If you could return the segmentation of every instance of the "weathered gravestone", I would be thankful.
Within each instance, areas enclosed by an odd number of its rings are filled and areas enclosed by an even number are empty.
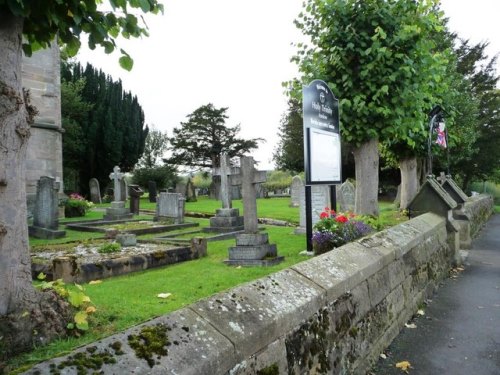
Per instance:
[[[330,207],[330,187],[327,185],[311,185],[311,198],[312,220],[312,225],[316,224],[320,219],[320,215],[326,207]],[[301,189],[299,211],[299,226],[295,230],[295,234],[306,234],[306,221],[305,198],[305,187]]]
[[[120,180],[120,201],[124,201],[125,202],[128,198],[128,184],[126,180],[122,177]],[[124,174],[123,175],[124,177]]]
[[[230,179],[231,179],[235,170],[230,167],[230,160],[227,154],[223,153],[220,158],[221,168],[215,168],[213,172],[213,176],[220,176],[221,181],[220,186],[220,196],[222,203],[222,208],[216,210],[216,215],[210,219],[210,227],[205,227],[203,231],[221,233],[239,231],[243,230],[243,218],[239,214],[239,209],[232,208],[232,200]]]
[[[186,190],[186,184],[181,182],[178,182],[176,185],[175,189],[175,193],[182,194],[185,198]]]
[[[37,188],[35,206],[33,213],[33,225],[29,227],[29,235],[39,238],[50,239],[65,237],[65,231],[58,230],[58,201],[59,182],[56,182],[54,178],[45,176],[42,176],[37,183]]]
[[[191,179],[189,178],[186,185],[186,189],[185,194],[186,198],[186,202],[195,202],[197,201],[196,194],[195,190],[194,185]]]
[[[291,183],[290,190],[290,194],[291,198],[290,205],[292,207],[299,207],[300,205],[300,198],[303,193],[304,182],[303,182],[301,177],[299,176],[294,176]]]
[[[184,209],[185,199],[182,194],[177,193],[173,193],[161,192],[157,198],[155,221],[159,221],[169,219],[173,219],[175,224],[182,224],[184,221]]]
[[[112,173],[111,172],[109,176],[111,180],[113,180],[114,185],[113,194],[113,200],[110,208],[106,208],[106,213],[104,216],[104,220],[115,220],[128,219],[132,217],[132,215],[125,207],[125,203],[122,199],[123,195],[121,191],[122,187],[121,181],[124,174],[120,172],[120,168],[117,166],[115,166]]]
[[[155,181],[148,181],[148,186],[149,202],[154,203],[156,202],[157,196],[157,186]]]
[[[236,235],[236,246],[229,248],[229,259],[224,262],[229,265],[235,265],[252,266],[257,265],[264,266],[277,264],[285,258],[277,255],[277,249],[275,244],[269,244],[268,233],[260,233],[258,229],[258,224],[256,194],[255,185],[266,181],[266,171],[256,171],[254,167],[254,161],[252,157],[240,157],[240,175],[236,175],[231,178],[233,184],[241,184],[242,188],[244,215],[244,233]]]
[[[337,199],[339,210],[342,212],[347,212],[345,211],[353,212],[355,207],[355,201],[356,189],[354,185],[350,181],[346,180],[337,190]]]
[[[139,215],[140,205],[140,198],[144,193],[144,191],[137,185],[132,184],[128,186],[129,190],[130,202],[130,211],[132,214]]]
[[[96,178],[92,178],[89,180],[89,184],[90,192],[91,202],[98,204],[102,203],[99,182]]]

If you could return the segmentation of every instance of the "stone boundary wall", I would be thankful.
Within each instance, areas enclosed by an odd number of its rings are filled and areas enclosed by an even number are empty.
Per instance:
[[[468,215],[470,219],[470,231],[471,237],[475,237],[481,228],[486,222],[493,212],[494,208],[494,201],[492,196],[484,194],[473,196],[468,198],[470,199],[464,204],[464,210]]]
[[[101,371],[107,374],[135,373],[140,374],[229,374],[233,375],[254,374],[364,374],[417,310],[424,299],[432,294],[441,279],[446,276],[455,256],[446,228],[446,220],[432,213],[427,213],[411,220],[276,273],[207,298],[181,309],[79,349],[68,356],[47,361],[32,368],[30,374],[47,374],[57,366],[62,373],[76,373],[75,363],[91,363],[95,357],[108,359],[103,366],[86,372]]]

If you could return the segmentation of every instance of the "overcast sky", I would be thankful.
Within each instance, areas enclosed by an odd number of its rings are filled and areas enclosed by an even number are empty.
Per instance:
[[[134,57],[134,67],[132,72],[126,72],[117,65],[118,54],[108,56],[98,50],[90,52],[83,47],[77,58],[83,63],[90,62],[114,78],[122,80],[125,89],[137,95],[146,117],[146,123],[172,135],[172,129],[185,120],[187,115],[202,105],[212,103],[217,107],[229,107],[227,125],[241,124],[241,136],[245,138],[258,137],[266,139],[252,155],[260,162],[259,169],[273,169],[272,154],[278,140],[277,134],[281,116],[288,106],[281,83],[296,76],[296,66],[289,61],[295,50],[290,44],[302,38],[300,32],[295,28],[293,21],[301,10],[302,0],[163,0],[165,15],[146,17],[151,37],[135,41],[126,41],[119,45]],[[500,29],[499,24],[500,0],[442,0],[442,7],[449,18],[450,29],[474,42],[490,41],[490,55],[500,52]]]

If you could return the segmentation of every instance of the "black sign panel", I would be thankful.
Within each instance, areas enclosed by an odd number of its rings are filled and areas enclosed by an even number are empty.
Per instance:
[[[306,178],[306,184],[332,184],[341,183],[341,154],[338,101],[333,94],[325,82],[320,80],[314,80],[307,86],[303,86],[303,115],[304,137],[304,155]]]

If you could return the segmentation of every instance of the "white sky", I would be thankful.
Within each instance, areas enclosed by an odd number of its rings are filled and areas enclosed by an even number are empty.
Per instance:
[[[163,0],[166,14],[146,17],[151,36],[137,41],[126,41],[119,45],[134,58],[134,68],[130,73],[118,67],[118,53],[109,56],[98,50],[93,51],[83,48],[77,57],[83,64],[90,62],[115,79],[121,79],[125,89],[137,95],[146,117],[146,123],[172,135],[172,129],[186,120],[186,116],[202,105],[212,103],[217,107],[229,107],[227,125],[241,124],[241,136],[245,138],[260,137],[266,139],[252,154],[259,163],[259,169],[273,169],[272,154],[278,140],[277,134],[281,116],[287,108],[285,95],[281,83],[296,76],[296,67],[290,60],[296,50],[290,45],[301,38],[300,32],[295,28],[293,21],[301,10],[302,0]],[[451,30],[473,42],[490,41],[489,55],[500,53],[500,30],[498,16],[500,12],[500,0],[442,0],[442,6],[448,18]]]

